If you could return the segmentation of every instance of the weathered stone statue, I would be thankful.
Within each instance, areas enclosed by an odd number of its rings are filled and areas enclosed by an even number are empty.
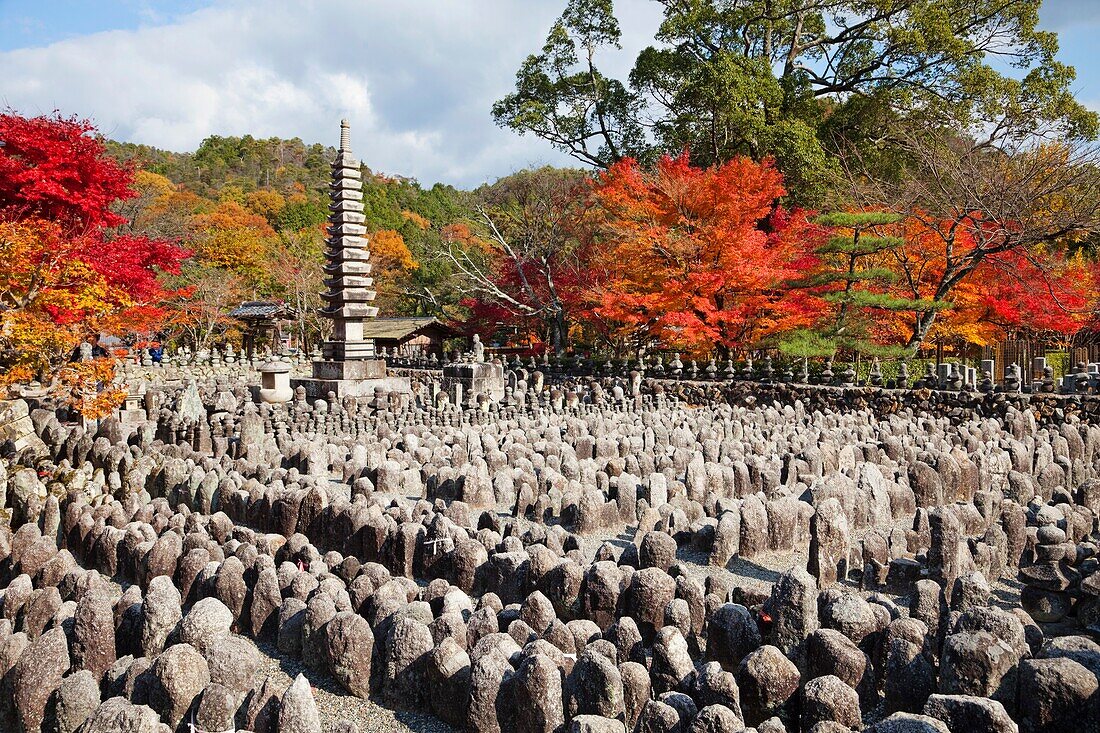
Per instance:
[[[1041,386],[1042,391],[1046,393],[1050,393],[1054,391],[1055,385],[1053,374],[1053,367],[1049,366],[1043,366],[1043,376]]]
[[[1088,393],[1090,382],[1087,365],[1084,361],[1078,361],[1074,373],[1074,385],[1076,393],[1081,394]]]
[[[898,373],[895,384],[898,389],[907,389],[909,386],[910,377],[907,364],[904,360],[899,366]]]
[[[470,400],[476,400],[478,395],[486,395],[488,399],[495,402],[504,398],[506,383],[503,364],[496,360],[488,363],[485,359],[485,350],[479,336],[474,334],[471,345],[471,349],[467,356],[468,361],[457,360],[443,366],[443,386],[445,390],[461,389],[463,394],[468,395]]]
[[[869,374],[869,382],[872,387],[883,387],[883,377],[881,369],[881,365],[878,358],[876,357],[872,360],[872,365]]]
[[[1021,390],[1022,384],[1020,373],[1020,369],[1017,364],[1013,363],[1006,367],[1002,386],[1004,392],[1011,393],[1017,393]]]

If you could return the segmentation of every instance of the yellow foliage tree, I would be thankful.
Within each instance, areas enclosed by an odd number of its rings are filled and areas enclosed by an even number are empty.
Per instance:
[[[400,277],[419,269],[419,264],[413,257],[401,234],[393,230],[381,230],[370,235],[370,248],[372,261],[375,265],[374,272],[388,276]]]
[[[18,222],[0,221],[0,259],[6,266],[0,269],[0,348],[6,368],[0,375],[0,388],[35,379],[54,384],[57,393],[89,417],[99,417],[120,401],[123,394],[116,388],[108,387],[95,390],[96,385],[109,385],[114,376],[113,362],[107,358],[89,362],[66,362],[67,358],[87,335],[117,325],[114,320],[134,304],[127,292],[111,284],[81,257],[80,247],[72,240],[63,236],[57,226],[45,221],[32,219]]]
[[[119,212],[129,221],[124,227],[131,232],[154,237],[179,240],[187,235],[191,219],[197,214],[211,210],[213,206],[211,202],[173,183],[162,175],[143,170],[135,172],[133,188],[138,195],[119,204]]]
[[[241,277],[252,285],[254,290],[261,288],[271,277],[267,266],[273,259],[272,251],[276,238],[275,232],[264,217],[250,211],[235,201],[223,201],[213,212],[196,215],[191,219],[190,244],[194,247],[197,258],[204,263],[224,268]]]
[[[370,235],[370,245],[372,269],[379,295],[377,305],[385,313],[395,304],[395,299],[405,293],[409,276],[420,267],[410,251],[402,235],[394,230],[380,230]]]
[[[262,189],[249,193],[245,198],[245,204],[250,211],[263,217],[270,225],[274,225],[276,219],[287,203],[283,196],[277,192],[269,189]]]

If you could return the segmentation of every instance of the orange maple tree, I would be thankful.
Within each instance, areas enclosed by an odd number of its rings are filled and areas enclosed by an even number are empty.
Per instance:
[[[758,344],[766,337],[809,325],[822,304],[809,290],[792,288],[787,285],[817,265],[811,249],[825,232],[808,221],[805,211],[787,211],[776,202],[785,193],[782,174],[768,161],[758,163],[743,157],[706,169],[692,166],[687,155],[662,158],[650,172],[633,160],[620,161],[597,179],[593,192],[601,210],[589,251],[598,274],[592,305],[592,315],[616,326],[621,343],[643,345],[653,338],[694,353],[718,347],[733,351]]]
[[[975,212],[952,228],[949,221],[930,226],[926,215],[909,217],[896,231],[905,241],[877,263],[896,272],[891,293],[930,302],[935,301],[947,307],[935,309],[935,319],[920,341],[930,340],[948,344],[988,345],[1008,336],[1042,336],[1064,341],[1086,322],[1095,304],[1096,267],[1081,258],[1068,258],[1061,247],[1020,247],[987,253],[971,268],[956,275],[957,262],[981,248],[984,234],[978,231],[985,219]],[[876,332],[881,342],[913,345],[929,312],[887,314],[878,320]],[[942,232],[951,230],[950,240]]]
[[[271,274],[266,270],[273,257],[272,251],[276,243],[276,233],[264,216],[254,213],[236,201],[224,200],[212,212],[196,214],[190,221],[189,241],[194,244],[197,257],[205,263],[227,269],[248,280],[262,282]]]
[[[401,234],[394,230],[383,229],[372,233],[369,238],[369,246],[374,267],[372,271],[376,277],[398,277],[406,275],[418,269],[420,265],[413,256]]]

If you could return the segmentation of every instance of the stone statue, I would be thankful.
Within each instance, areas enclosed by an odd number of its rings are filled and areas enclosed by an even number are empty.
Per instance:
[[[1041,390],[1046,393],[1054,392],[1055,387],[1055,383],[1053,375],[1053,367],[1049,366],[1044,366],[1042,371],[1043,375],[1041,382]]]
[[[484,346],[482,343],[478,334],[474,334],[472,344],[471,351],[474,362],[484,362],[485,353],[484,352]]]
[[[873,360],[869,375],[869,382],[871,386],[877,388],[882,387],[884,382],[879,359],[876,356]]]
[[[952,391],[961,391],[963,384],[963,379],[959,369],[959,363],[955,362],[951,364],[948,386]]]
[[[1074,370],[1074,387],[1077,394],[1084,394],[1088,392],[1090,381],[1086,361],[1078,361]]]
[[[1006,368],[1003,383],[1003,391],[1009,393],[1017,393],[1020,391],[1022,384],[1019,367],[1014,362]]]
[[[983,369],[981,379],[978,390],[984,394],[992,394],[995,390],[995,386],[993,381],[991,372],[987,370]]]

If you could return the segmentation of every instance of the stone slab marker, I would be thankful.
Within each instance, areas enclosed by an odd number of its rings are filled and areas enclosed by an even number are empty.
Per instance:
[[[810,542],[808,564],[808,570],[815,578],[821,588],[827,588],[846,578],[848,561],[850,550],[850,538],[847,518],[839,501],[835,498],[829,498],[820,503],[810,521]]]

